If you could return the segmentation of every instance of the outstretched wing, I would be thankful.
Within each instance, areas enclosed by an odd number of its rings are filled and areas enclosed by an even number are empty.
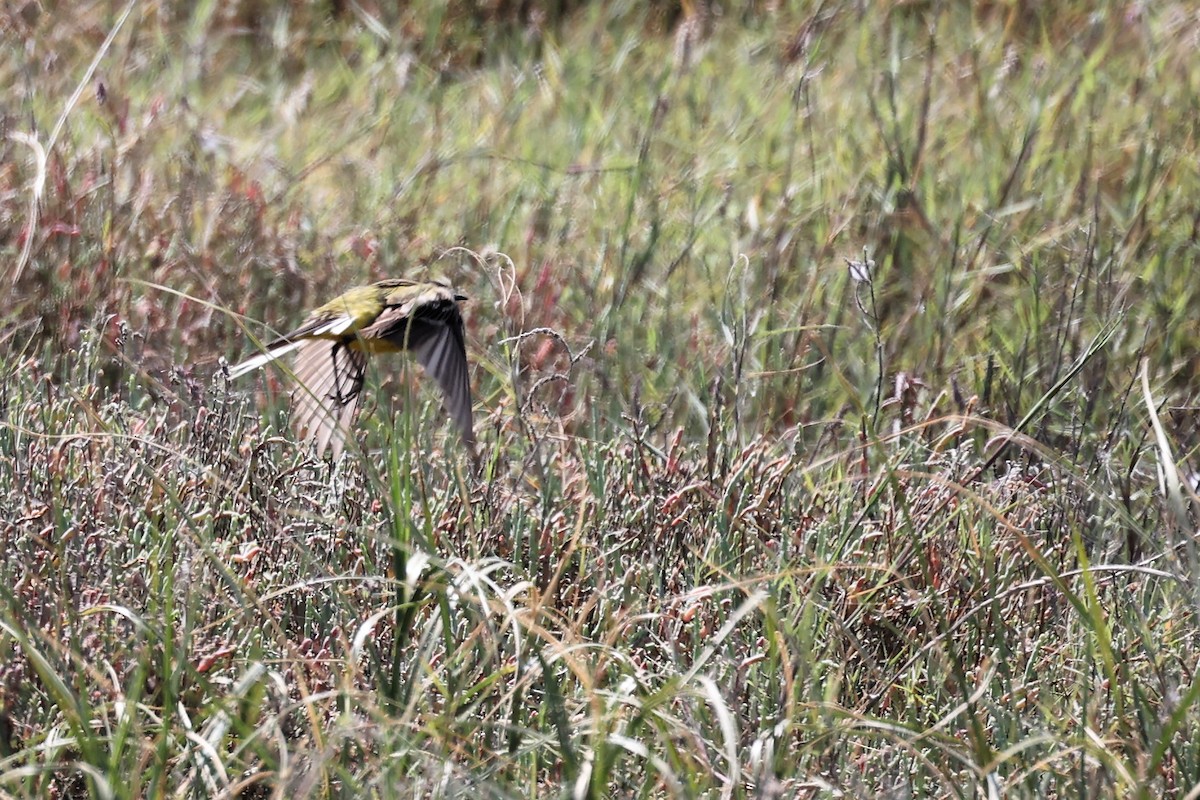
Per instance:
[[[309,441],[315,441],[317,457],[321,457],[328,446],[332,445],[333,459],[337,459],[340,455],[350,431],[350,425],[361,400],[361,392],[365,377],[366,354],[339,341],[308,339],[300,343],[295,369],[296,387],[294,397],[293,425],[298,435]]]
[[[472,406],[462,318],[457,312],[452,317],[444,321],[416,321],[413,327],[421,330],[422,336],[409,336],[409,345],[429,375],[436,380],[443,394],[444,407],[459,429],[468,445],[474,445]]]
[[[420,305],[408,304],[388,308],[372,326],[361,332],[364,338],[376,336],[387,340],[396,347],[412,350],[425,370],[438,384],[443,396],[443,406],[469,446],[474,444],[472,409],[463,320],[451,293],[444,297]]]

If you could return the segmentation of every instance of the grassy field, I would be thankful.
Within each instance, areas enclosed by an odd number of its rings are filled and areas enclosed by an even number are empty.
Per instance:
[[[1200,798],[1200,501],[1199,18],[1189,3],[875,2],[763,3],[428,2],[398,13],[388,3],[10,2],[0,10],[0,343],[0,797],[981,797]],[[286,386],[278,369],[230,383],[220,369],[342,290],[374,279],[446,275],[463,293],[484,474],[477,476],[414,361],[398,356],[371,363],[371,396],[346,457],[335,465],[315,459],[289,432]]]

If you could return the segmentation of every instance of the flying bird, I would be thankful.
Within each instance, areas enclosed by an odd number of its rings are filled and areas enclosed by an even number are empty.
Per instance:
[[[460,431],[468,448],[473,450],[474,437],[463,319],[457,303],[467,299],[442,280],[422,281],[391,279],[352,289],[313,311],[297,329],[266,344],[263,351],[228,369],[231,380],[291,353],[297,354],[293,372],[295,383],[293,424],[298,435],[315,443],[318,458],[331,446],[334,460],[340,456],[361,397],[368,354],[410,350],[441,389],[444,408]]]

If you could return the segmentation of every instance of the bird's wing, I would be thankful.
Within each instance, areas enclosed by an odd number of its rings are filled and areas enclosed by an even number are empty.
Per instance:
[[[299,353],[295,366],[296,389],[293,424],[297,434],[316,443],[317,457],[322,456],[327,446],[331,445],[334,459],[339,457],[350,431],[350,425],[361,400],[361,391],[365,377],[366,354],[360,350],[348,348],[343,342],[320,339],[306,339],[299,342]]]
[[[456,313],[453,318],[444,321],[426,323],[430,330],[429,335],[416,340],[410,335],[410,344],[425,369],[438,383],[444,395],[444,405],[468,444],[474,444],[472,406],[462,318]]]
[[[436,380],[443,394],[443,405],[469,445],[474,445],[472,409],[463,320],[455,302],[450,299],[419,305],[407,304],[387,308],[371,327],[362,330],[363,338],[376,337],[386,339],[396,346],[412,350],[428,374]]]

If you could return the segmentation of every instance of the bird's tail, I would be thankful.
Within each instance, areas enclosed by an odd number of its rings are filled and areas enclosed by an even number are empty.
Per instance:
[[[284,343],[253,356],[240,363],[229,368],[229,379],[235,379],[249,372],[259,368],[299,348],[305,340],[301,339]]]

